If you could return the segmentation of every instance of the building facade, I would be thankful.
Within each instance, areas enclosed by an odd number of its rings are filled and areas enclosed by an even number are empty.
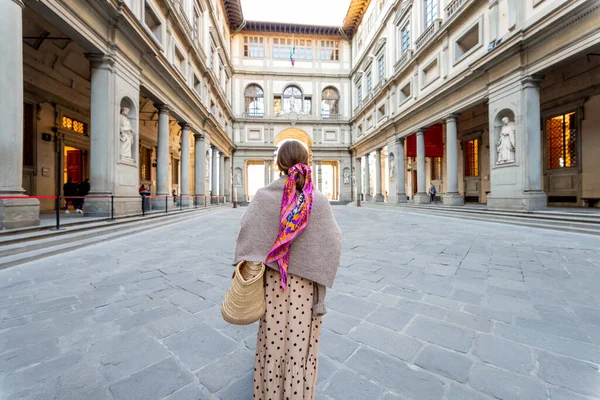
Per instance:
[[[54,200],[30,197],[55,195],[66,181],[91,181],[91,193],[85,201],[86,215],[107,215],[110,195],[117,215],[136,213],[140,207],[138,188],[144,184],[155,196],[180,195],[205,199],[207,204],[220,198],[249,201],[258,188],[276,178],[276,147],[287,140],[299,140],[310,149],[317,185],[332,201],[429,202],[428,189],[433,185],[444,204],[485,203],[491,208],[533,210],[552,205],[597,205],[600,199],[598,109],[600,105],[600,2],[591,0],[351,0],[345,20],[339,28],[244,20],[239,0],[1,0],[0,7],[2,42],[0,65],[3,97],[0,109],[6,128],[0,132],[0,227],[9,228],[37,224],[40,213],[55,210]]]

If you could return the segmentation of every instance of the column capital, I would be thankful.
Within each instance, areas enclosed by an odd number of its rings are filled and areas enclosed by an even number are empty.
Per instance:
[[[541,82],[543,81],[544,77],[543,75],[535,74],[534,75],[530,75],[525,77],[521,80],[521,82],[525,88],[532,87],[538,88]]]
[[[21,7],[21,8],[25,8],[25,5],[23,1],[21,0],[14,0],[12,1]]]
[[[401,144],[403,145],[405,142],[405,137],[397,137],[394,142],[394,143]]]
[[[203,143],[206,139],[205,135],[202,133],[194,132],[194,137],[196,141],[203,141]]]
[[[418,130],[417,128],[416,135],[419,136],[423,136],[427,128],[419,128]]]
[[[169,106],[165,104],[159,103],[154,103],[154,107],[159,111],[159,114],[169,114],[170,110]]]
[[[488,8],[490,8],[490,9],[497,6],[499,1],[500,0],[489,0]]]
[[[88,59],[90,63],[90,67],[94,69],[103,69],[112,70],[115,63],[115,59],[112,55],[100,53],[86,53],[85,55],[87,59]]]
[[[459,114],[455,113],[450,113],[452,114],[448,114],[444,119],[445,124],[446,123],[451,122],[456,122],[456,121],[459,116]]]
[[[374,151],[379,154],[382,152],[383,148],[378,148]]]

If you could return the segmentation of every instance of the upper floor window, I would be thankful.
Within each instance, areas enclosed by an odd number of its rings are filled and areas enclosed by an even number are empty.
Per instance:
[[[382,55],[378,60],[378,66],[379,80],[380,82],[384,80],[385,78],[385,55]]]
[[[321,110],[321,115],[325,118],[336,118],[339,114],[339,93],[335,88],[329,87],[324,89],[322,93]]]
[[[201,20],[200,13],[196,7],[194,7],[193,12],[193,18],[192,22],[193,32],[193,38],[195,39],[199,39],[200,35],[200,28]]]
[[[320,59],[322,60],[339,61],[339,41],[335,40],[322,40],[320,48]]]
[[[362,92],[362,83],[361,85],[360,83],[356,85],[357,98],[357,102],[360,103],[362,102],[362,97],[363,99]]]
[[[301,59],[312,60],[313,58],[312,40],[301,39],[297,39],[294,44],[295,49],[296,47],[295,56],[296,59]]]
[[[402,55],[411,48],[410,47],[411,34],[410,29],[410,22],[409,22],[405,24],[405,26],[401,29],[400,34],[400,54]]]
[[[146,2],[145,9],[144,18],[144,22],[147,27],[152,33],[159,42],[163,41],[162,40],[162,21],[150,6]]]
[[[577,130],[576,113],[572,112],[567,114],[555,116],[546,120],[547,169],[571,167],[577,166]]]
[[[280,58],[285,59],[290,58],[292,50],[292,39],[278,38],[273,38],[273,58]]]
[[[249,85],[245,91],[245,107],[246,113],[250,116],[264,116],[264,91],[260,86],[256,85]]]
[[[366,79],[366,86],[367,92],[369,95],[372,91],[372,73],[370,70],[367,74]]]
[[[438,0],[423,0],[424,4],[423,11],[424,9],[424,29],[426,29],[437,19],[438,11]]]
[[[264,56],[264,39],[261,37],[256,37],[244,36],[244,57],[248,57],[263,58]]]

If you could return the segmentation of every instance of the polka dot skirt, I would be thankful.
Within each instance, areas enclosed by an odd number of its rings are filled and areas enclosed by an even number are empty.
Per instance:
[[[266,302],[266,312],[259,326],[254,367],[254,379],[253,398],[268,400],[309,400],[315,398],[318,364],[318,353],[321,324],[321,317],[312,318],[313,294],[315,287],[312,281],[288,274],[288,287],[282,292],[279,281],[281,276],[278,271],[267,269],[265,290]]]

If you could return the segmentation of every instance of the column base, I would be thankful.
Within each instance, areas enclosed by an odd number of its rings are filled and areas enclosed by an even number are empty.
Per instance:
[[[416,193],[413,197],[413,203],[416,204],[429,204],[430,202],[430,196],[426,193]]]
[[[443,204],[449,206],[463,206],[464,204],[464,196],[457,193],[447,193],[443,195]]]
[[[396,203],[400,204],[407,203],[407,197],[406,193],[397,193]]]
[[[385,199],[384,198],[383,194],[378,194],[374,197],[374,201],[377,202],[384,202]]]
[[[87,198],[84,202],[84,216],[93,217],[107,218],[111,217],[111,198]],[[133,215],[137,215],[142,213],[142,197],[138,198],[114,198],[112,206],[112,215],[116,216]],[[148,202],[149,198],[144,201]],[[148,203],[145,204],[148,208]]]
[[[0,200],[0,230],[5,229],[13,229],[40,225],[40,220],[39,215],[40,205],[39,200],[23,196],[22,198],[8,199]]]
[[[539,191],[534,192],[523,192],[520,197],[497,197],[490,193],[487,197],[487,207],[491,210],[510,210],[529,211],[542,210],[547,207],[547,196],[545,192]]]

